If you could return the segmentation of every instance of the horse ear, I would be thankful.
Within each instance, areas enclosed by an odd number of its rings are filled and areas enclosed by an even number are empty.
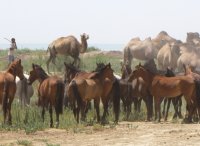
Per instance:
[[[32,68],[34,69],[35,66],[32,62]]]
[[[21,64],[21,59],[19,59],[19,64]]]
[[[64,62],[64,65],[67,66],[66,62]]]
[[[110,61],[108,65],[110,68],[111,66]]]

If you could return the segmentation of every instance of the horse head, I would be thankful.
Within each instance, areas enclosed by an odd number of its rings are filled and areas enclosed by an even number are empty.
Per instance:
[[[12,74],[16,77],[17,75],[20,79],[20,80],[24,79],[23,68],[23,66],[21,64],[21,59],[15,59],[10,65],[7,71],[8,72]]]
[[[64,63],[65,67],[64,80],[65,83],[70,82],[77,72],[80,72],[79,68],[78,68],[73,64],[75,63],[71,63],[67,64],[65,61]]]
[[[165,76],[168,77],[174,77],[175,75],[173,71],[172,72],[173,69],[169,67],[168,66],[166,72]]]
[[[48,76],[42,68],[42,67],[36,64],[32,64],[32,70],[30,71],[30,75],[28,79],[28,84],[32,84],[35,80],[39,79],[39,81],[41,81],[48,77]]]
[[[103,62],[98,62],[100,63],[96,63],[96,67],[95,71],[99,72],[97,71],[99,71],[106,66]]]

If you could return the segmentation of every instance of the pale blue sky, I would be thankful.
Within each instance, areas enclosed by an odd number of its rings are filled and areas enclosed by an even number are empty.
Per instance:
[[[0,9],[0,44],[8,42],[2,38],[8,38],[15,37],[18,43],[49,43],[53,40],[61,36],[73,35],[80,39],[79,35],[84,32],[90,35],[89,43],[93,44],[95,43],[126,44],[131,38],[139,36],[142,40],[147,37],[154,37],[162,30],[167,31],[169,35],[178,39],[185,40],[187,32],[200,32],[200,0],[131,0],[1,0]]]

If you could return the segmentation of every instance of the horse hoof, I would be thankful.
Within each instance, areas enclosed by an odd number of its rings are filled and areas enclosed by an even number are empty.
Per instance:
[[[53,128],[53,124],[50,124],[50,128]]]
[[[180,123],[184,124],[188,124],[192,123],[192,120],[187,118],[184,118],[182,122]]]
[[[60,127],[59,126],[59,123],[57,121],[56,123],[56,128]]]

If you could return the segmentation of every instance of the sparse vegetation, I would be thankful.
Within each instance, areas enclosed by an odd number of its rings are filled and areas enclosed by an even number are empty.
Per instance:
[[[27,140],[18,140],[17,143],[18,145],[27,146],[32,146],[32,142]]]
[[[48,110],[46,110],[45,117],[45,121],[43,124],[41,117],[41,108],[36,105],[35,104],[38,98],[37,95],[37,88],[38,82],[34,82],[35,93],[31,100],[31,106],[22,108],[15,98],[12,107],[12,116],[13,122],[11,126],[10,125],[0,124],[0,131],[1,130],[16,131],[21,130],[25,130],[26,134],[34,133],[39,130],[44,130],[45,128],[49,128],[49,115]],[[60,128],[72,131],[75,133],[79,133],[86,130],[85,129],[86,126],[93,126],[93,130],[103,130],[104,128],[100,125],[96,123],[96,119],[94,118],[96,114],[95,110],[93,108],[87,115],[87,123],[82,123],[77,125],[72,112],[70,109],[66,108],[63,113],[60,117],[60,124],[59,128]],[[81,57],[81,69],[84,70],[91,71],[95,69],[97,62],[111,63],[113,69],[115,73],[120,74],[121,65],[120,64],[122,58],[118,57],[108,56],[101,54],[85,58]],[[46,70],[46,61],[47,59],[46,50],[34,50],[22,49],[24,50],[17,49],[17,56],[22,58],[22,63],[26,72],[30,71],[32,63],[40,64]],[[65,56],[59,56],[56,61],[57,65],[56,66],[52,65],[51,71],[55,71],[58,75],[63,76],[63,61],[67,62],[70,61],[70,58]],[[132,121],[144,121],[146,117],[146,108],[143,103],[141,113],[137,114],[133,112],[134,110],[132,109],[132,113],[129,120]],[[114,128],[113,121],[114,117],[110,108],[108,119],[110,127]],[[5,59],[0,60],[0,70],[5,70],[7,67],[7,60]],[[5,58],[6,54],[6,50],[2,50],[0,53],[0,58],[4,58]],[[120,113],[120,121],[124,120],[125,114],[122,110]],[[0,111],[0,122],[1,124],[3,120],[3,115]],[[26,141],[18,141],[21,143],[26,143]],[[103,110],[101,106],[100,112],[101,110],[101,116]],[[134,62],[135,65],[139,62]],[[23,54],[27,54],[24,57]],[[55,113],[53,118],[55,119]]]

